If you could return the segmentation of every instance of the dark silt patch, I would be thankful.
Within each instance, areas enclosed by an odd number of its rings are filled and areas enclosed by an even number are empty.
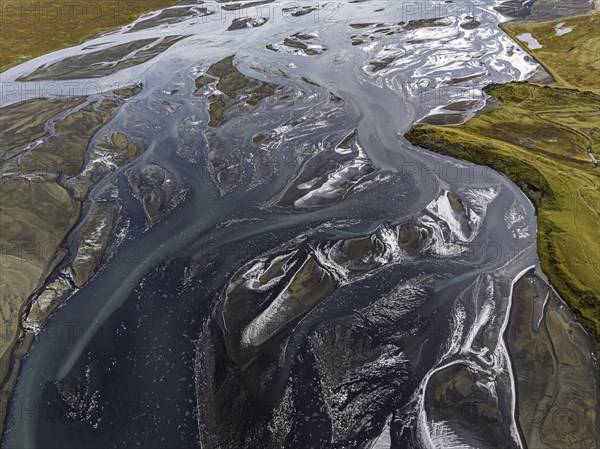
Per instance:
[[[131,67],[147,62],[165,51],[173,45],[184,38],[184,36],[169,36],[162,39],[143,39],[113,46],[109,48],[79,55],[68,57],[57,62],[39,68],[30,74],[19,78],[19,81],[60,80],[70,80],[84,78],[94,78],[109,75],[123,69]]]

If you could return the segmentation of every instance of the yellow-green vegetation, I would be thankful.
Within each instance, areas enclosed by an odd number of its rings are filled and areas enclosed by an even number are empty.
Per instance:
[[[502,418],[501,413],[489,391],[478,382],[475,373],[470,370],[468,366],[461,364],[455,364],[444,368],[434,373],[429,380],[425,393],[424,404],[428,418],[438,422],[446,420],[448,416],[452,416],[452,424],[465,426],[470,420],[478,423],[465,436],[471,436],[478,441],[482,442],[482,446],[493,447],[497,449],[507,449],[514,447],[509,441],[502,427]]]
[[[501,101],[500,105],[458,126],[447,127],[433,126],[416,127],[406,137],[415,144],[476,163],[489,166],[505,174],[524,190],[537,207],[538,221],[538,249],[543,269],[552,284],[575,311],[585,327],[600,348],[600,205],[600,173],[590,154],[600,154],[600,95],[593,79],[597,76],[598,52],[589,51],[588,45],[597,39],[600,15],[592,15],[562,20],[574,31],[554,38],[556,21],[544,23],[515,23],[504,26],[514,34],[529,32],[544,46],[543,53],[539,50],[532,52],[556,77],[557,83],[550,87],[524,83],[487,86],[486,93]]]
[[[272,280],[285,274],[284,269],[286,263],[288,263],[292,256],[291,255],[281,257],[279,260],[274,261],[264,272],[259,278],[259,280],[263,285],[266,284]]]
[[[523,47],[538,60],[555,79],[559,85],[570,88],[600,93],[600,35],[597,31],[600,27],[600,14],[592,13],[592,14],[545,22],[511,22],[501,25],[502,29],[517,41],[522,43]],[[525,33],[530,33],[540,44],[542,48],[530,50],[526,44],[519,40],[518,36]]]
[[[73,56],[62,59],[47,66],[40,67],[32,73],[17,79],[21,81],[64,80],[99,77],[109,75],[123,69],[142,64],[152,59],[183,38],[182,36],[167,36],[163,40],[155,39],[143,39],[121,44],[105,49]]]
[[[331,275],[320,266],[313,257],[309,257],[303,266],[296,274],[288,287],[288,291],[291,297],[303,306],[307,310],[315,306],[323,300],[336,289],[335,282]]]
[[[37,101],[22,102],[7,106],[1,109],[2,126],[0,130],[0,135],[2,139],[2,144],[0,147],[0,160],[4,161],[22,152],[22,147],[29,142],[35,141],[48,133],[45,127],[46,122],[51,118],[65,111],[82,104],[86,100],[82,97],[74,97],[66,100],[60,99],[45,99]]]
[[[233,63],[234,55],[221,60],[214,64],[208,69],[207,74],[219,80],[216,87],[222,94],[214,94],[209,98],[211,101],[209,108],[210,117],[209,126],[214,127],[218,127],[223,123],[225,113],[228,109],[244,100],[244,104],[239,104],[238,108],[242,110],[246,107],[254,107],[262,100],[274,94],[277,85],[248,77],[238,70]],[[200,88],[205,86],[211,82],[211,78],[203,75],[196,80],[196,86]]]
[[[83,158],[89,141],[94,134],[114,117],[118,108],[109,100],[105,100],[97,104],[91,103],[69,115],[54,126],[55,134],[46,139],[18,160],[18,165],[13,170],[24,173],[33,172],[39,170],[45,170],[61,172],[68,175],[73,175],[79,172],[83,166]],[[70,134],[70,139],[64,139],[65,134]],[[80,132],[72,132],[77,129]],[[26,132],[25,126],[22,130]]]
[[[32,340],[32,334],[23,332],[20,320],[27,320],[38,328],[71,287],[66,281],[55,280],[43,294],[32,317],[28,315],[31,299],[47,282],[52,281],[52,274],[68,252],[61,247],[65,238],[79,220],[87,192],[115,166],[123,164],[143,151],[144,145],[122,134],[108,130],[97,139],[93,140],[98,131],[113,118],[123,103],[141,90],[141,85],[103,93],[101,100],[82,96],[59,99],[38,99],[25,101],[0,108],[0,175],[0,326],[3,335],[0,341],[0,434],[4,420],[6,401],[16,380],[20,360],[26,352]],[[77,252],[71,266],[76,286],[82,286],[97,270],[114,228],[116,209],[107,203],[100,206],[102,210],[91,214],[80,229],[80,234],[94,243],[79,241]]]
[[[23,0],[18,2],[7,1],[3,4],[0,19],[0,49],[0,71],[3,71],[22,62],[58,49],[78,44],[99,32],[128,24],[137,18],[141,13],[175,5],[176,0],[130,0],[126,2],[115,0],[105,0],[101,2],[50,0]]]
[[[527,447],[545,449],[585,448],[595,448],[599,433],[595,379],[590,375],[594,370],[590,342],[582,329],[573,318],[571,311],[562,306],[556,295],[537,277],[530,274],[520,279],[515,285],[513,306],[510,312],[510,329],[505,335],[511,355],[516,384],[520,429]],[[545,304],[545,316],[540,319],[536,313]]]
[[[2,247],[2,260],[0,267],[2,274],[0,281],[2,316],[3,338],[0,345],[0,356],[4,361],[4,354],[14,341],[8,336],[16,336],[22,306],[36,288],[38,288],[60,260],[58,249],[65,236],[79,218],[79,204],[71,199],[67,191],[51,179],[43,179],[29,180],[19,178],[1,180],[0,243]]]
[[[355,263],[360,263],[372,250],[372,243],[371,236],[367,236],[362,238],[352,239],[347,241],[344,246],[344,249],[348,257]]]

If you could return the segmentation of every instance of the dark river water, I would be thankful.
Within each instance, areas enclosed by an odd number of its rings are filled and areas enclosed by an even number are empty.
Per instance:
[[[143,91],[124,105],[108,127],[144,139],[149,149],[130,165],[141,167],[156,163],[171,172],[186,196],[169,215],[146,231],[143,211],[124,177],[125,167],[98,184],[90,195],[93,201],[115,185],[122,205],[119,231],[125,237],[101,271],[49,319],[25,360],[13,398],[3,447],[14,448],[336,447],[437,447],[431,421],[425,417],[422,395],[429,375],[449,361],[478,366],[496,386],[497,402],[511,446],[522,446],[516,427],[510,358],[501,337],[506,327],[512,284],[528,269],[537,267],[534,208],[521,191],[496,172],[415,148],[401,136],[423,116],[444,114],[443,105],[469,101],[463,120],[485,104],[485,84],[525,79],[538,68],[498,29],[493,0],[466,3],[373,1],[318,4],[318,11],[295,17],[282,11],[287,7],[313,6],[313,1],[262,5],[244,13],[269,19],[261,26],[225,31],[239,12],[221,9],[232,2],[208,4],[217,13],[202,18],[192,9],[176,23],[164,23],[131,32],[124,28],[20,65],[2,75],[6,84],[44,64],[80,53],[85,47],[106,48],[135,39],[177,35],[188,36],[146,63],[94,78],[51,82],[55,92],[86,93],[142,82]],[[256,343],[282,312],[237,293],[236,273],[272,255],[289,254],[300,263],[305,254],[335,278],[336,288],[267,338],[269,344]],[[246,77],[275,84],[292,100],[266,99],[250,110],[229,113],[220,127],[207,127],[209,94],[195,92],[194,79],[216,62],[234,54],[234,64]],[[376,235],[379,254],[356,277],[336,258],[337,242]],[[347,172],[330,170],[326,162],[343,157],[344,166],[368,164],[372,169],[342,196],[331,200],[326,187]],[[405,223],[427,230],[424,243],[411,254],[398,245],[398,230]],[[299,32],[311,34],[312,56],[282,43],[285,38]],[[326,181],[292,187],[307,193],[285,204],[281,193],[302,176]],[[231,182],[218,181],[208,163],[221,158],[234,168]],[[257,159],[253,136],[267,134],[269,164]],[[43,94],[43,81],[14,84]],[[412,28],[398,23],[442,17],[441,23],[419,22]],[[355,138],[347,151],[338,144],[355,130]],[[392,61],[376,72],[371,61]],[[79,385],[65,397],[63,385]],[[207,261],[193,272],[195,261]],[[464,211],[452,204],[458,197]],[[350,367],[340,374],[336,365]],[[479,26],[460,26],[476,20]]]

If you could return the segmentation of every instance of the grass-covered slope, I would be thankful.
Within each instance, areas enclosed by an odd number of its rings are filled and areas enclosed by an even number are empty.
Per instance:
[[[511,22],[501,25],[502,29],[517,41],[545,67],[553,76],[559,85],[566,87],[600,93],[600,32],[600,14],[596,13],[546,22]],[[540,43],[542,48],[531,50],[518,36],[529,33]]]
[[[178,2],[174,0],[129,0],[125,2],[117,0],[104,0],[100,2],[53,0],[25,0],[18,2],[7,2],[0,17],[0,72],[40,55],[62,48],[75,45],[100,32],[130,23],[142,13],[170,6]]]
[[[18,371],[15,360],[23,356],[34,333],[24,333],[24,323],[32,307],[31,297],[49,281],[49,277],[68,254],[66,248],[76,246],[82,260],[77,269],[73,269],[75,282],[78,277],[86,280],[91,277],[106,247],[100,237],[112,231],[111,219],[106,215],[93,223],[86,217],[73,246],[64,240],[82,216],[82,210],[86,210],[85,200],[92,187],[114,168],[123,165],[143,151],[144,147],[122,134],[107,130],[96,139],[95,135],[115,116],[122,104],[141,90],[139,86],[102,93],[105,98],[77,97],[54,99],[31,99],[0,108],[0,248],[2,252],[0,260],[0,327],[3,337],[0,341],[0,432],[1,434],[8,397]],[[35,323],[42,323],[59,303],[48,300],[41,301],[43,312],[36,315]],[[94,257],[86,247],[87,243],[79,244],[82,239],[92,240],[94,248],[102,248]],[[52,293],[43,297],[52,299]]]
[[[600,27],[600,15],[593,14],[564,20],[564,27],[573,27],[572,33],[554,37],[556,22],[534,23],[513,23],[503,26],[514,36],[528,31],[545,47],[534,54],[556,77],[557,83],[551,86],[541,86],[528,83],[514,83],[488,86],[485,92],[501,101],[500,105],[458,126],[425,126],[414,128],[405,136],[413,143],[449,155],[491,167],[505,174],[523,189],[536,206],[538,213],[538,249],[543,269],[556,289],[578,314],[580,320],[599,346],[600,338],[600,206],[600,168],[593,162],[590,152],[597,157],[600,153],[600,97],[594,79],[597,75],[598,53],[582,50],[594,40]],[[563,45],[558,40],[573,34]],[[570,60],[572,54],[572,66],[560,62]]]

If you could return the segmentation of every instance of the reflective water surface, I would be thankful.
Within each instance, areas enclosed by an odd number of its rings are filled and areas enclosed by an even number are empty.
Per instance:
[[[519,419],[517,374],[555,375],[552,367],[532,364],[516,349],[528,335],[510,311],[515,301],[531,301],[535,335],[546,335],[546,321],[559,317],[575,337],[548,336],[579,352],[588,372],[595,370],[584,349],[591,344],[571,313],[545,282],[536,256],[535,210],[524,194],[497,172],[415,148],[401,136],[417,121],[460,123],[485,105],[484,85],[526,79],[539,69],[496,25],[502,20],[492,0],[465,3],[372,1],[316,4],[312,0],[243,7],[242,2],[188,3],[142,17],[134,25],[103,34],[81,45],[43,56],[5,72],[2,81],[19,87],[5,104],[20,101],[25,87],[40,95],[92,95],[141,82],[142,91],[125,103],[104,129],[142,139],[146,152],[100,181],[90,193],[92,208],[116,192],[120,205],[118,233],[124,237],[104,267],[48,320],[25,360],[13,398],[3,447],[301,448],[320,447],[524,447],[526,437]],[[177,185],[171,197],[165,187],[157,195],[173,204],[158,215],[139,201],[156,172]],[[558,442],[573,441],[572,428],[555,426]],[[556,406],[561,413],[582,413]]]

